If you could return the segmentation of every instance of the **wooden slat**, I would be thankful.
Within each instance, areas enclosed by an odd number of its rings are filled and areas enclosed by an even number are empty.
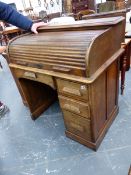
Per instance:
[[[79,66],[70,65],[62,64],[57,64],[50,62],[52,63],[48,63],[44,62],[45,63],[41,62],[40,62],[32,60],[28,60],[26,59],[27,64],[28,63],[32,63],[36,64],[36,65],[40,63],[40,64],[44,66],[45,65],[58,66],[68,68],[66,67],[76,69],[81,69],[85,70],[85,65]],[[26,61],[22,59],[24,58],[19,59],[21,58],[17,59],[15,59],[13,60],[20,62],[18,61],[24,62]]]
[[[58,59],[56,58],[60,57],[62,58],[65,57],[63,58],[67,57],[65,58],[83,59],[85,58],[85,54],[83,55],[78,54],[76,55],[77,54],[64,53],[60,54],[56,53],[41,53],[37,52],[33,53],[32,51],[32,53],[27,51],[26,53],[24,52],[22,52],[22,53],[18,51],[19,52],[13,53],[9,56],[13,56],[11,57],[15,56],[19,56],[17,57],[22,56],[27,56],[27,54],[30,58],[30,56],[35,57],[39,57],[37,58],[42,57],[52,58],[51,57]]]
[[[85,63],[75,62],[74,60],[74,62],[62,60],[55,60],[49,59],[51,60],[43,59],[39,59],[38,57],[37,61],[40,63],[44,63],[43,64],[47,63],[51,64],[49,63],[55,64],[59,64],[70,65],[74,65],[82,67],[86,66],[85,65]],[[20,57],[18,57],[14,56],[13,59],[16,59],[25,61],[29,60],[27,61],[36,61],[36,59],[29,59],[28,55],[27,57],[18,56]]]

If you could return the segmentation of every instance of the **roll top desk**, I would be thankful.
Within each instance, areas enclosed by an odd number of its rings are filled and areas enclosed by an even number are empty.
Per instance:
[[[17,37],[10,42],[8,48],[9,65],[24,102],[29,108],[31,113],[32,119],[35,119],[57,99],[58,97],[66,129],[66,136],[83,144],[90,148],[96,150],[101,142],[105,134],[118,112],[118,91],[119,69],[119,59],[123,51],[121,44],[123,37],[123,17],[114,17],[116,18],[76,21],[70,25],[66,24],[60,26],[56,25],[44,27],[39,29],[39,34],[35,35],[30,33],[19,37]]]

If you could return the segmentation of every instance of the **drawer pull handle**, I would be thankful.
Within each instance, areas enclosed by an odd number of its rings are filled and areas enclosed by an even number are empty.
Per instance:
[[[64,92],[72,94],[79,96],[81,96],[81,94],[79,90],[77,89],[73,89],[66,87],[64,87],[63,90]]]
[[[35,78],[36,79],[37,78],[35,73],[31,72],[24,72],[24,76],[26,77]]]
[[[87,92],[87,87],[85,85],[81,85],[80,90],[81,93],[84,94]]]
[[[16,63],[21,65],[26,66],[28,64],[26,62],[22,61],[16,61]]]
[[[78,114],[80,114],[80,109],[78,107],[67,104],[64,104],[63,108],[70,111],[74,112]]]
[[[74,123],[70,123],[70,126],[75,129],[81,132],[84,132],[84,128],[83,127],[79,125]]]

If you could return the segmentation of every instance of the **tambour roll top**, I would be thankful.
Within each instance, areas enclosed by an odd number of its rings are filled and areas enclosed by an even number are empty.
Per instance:
[[[10,59],[10,63],[47,70],[78,76],[86,77],[90,77],[99,69],[100,69],[103,64],[114,54],[119,50],[121,41],[122,40],[121,36],[122,34],[120,28],[122,28],[122,21],[125,19],[122,17],[115,17],[115,18],[91,20],[82,21],[78,22],[73,22],[75,23],[71,25],[51,26],[45,27],[40,29],[38,35],[31,34],[27,34],[16,38],[10,42],[8,49],[8,54]]]

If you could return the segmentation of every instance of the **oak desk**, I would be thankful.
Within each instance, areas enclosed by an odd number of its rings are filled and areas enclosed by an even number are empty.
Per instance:
[[[97,149],[109,127],[118,113],[118,93],[119,71],[119,59],[124,51],[121,47],[121,43],[124,36],[123,24],[124,18],[122,17],[115,17],[115,18],[80,21],[75,21],[72,25],[50,26],[39,29],[39,35],[30,34],[24,35],[16,38],[9,43],[8,54],[10,63],[9,65],[24,101],[29,108],[33,119],[35,119],[58,97],[63,114],[64,121],[66,129],[65,133],[69,137],[95,150]],[[116,33],[117,37],[113,34]]]

